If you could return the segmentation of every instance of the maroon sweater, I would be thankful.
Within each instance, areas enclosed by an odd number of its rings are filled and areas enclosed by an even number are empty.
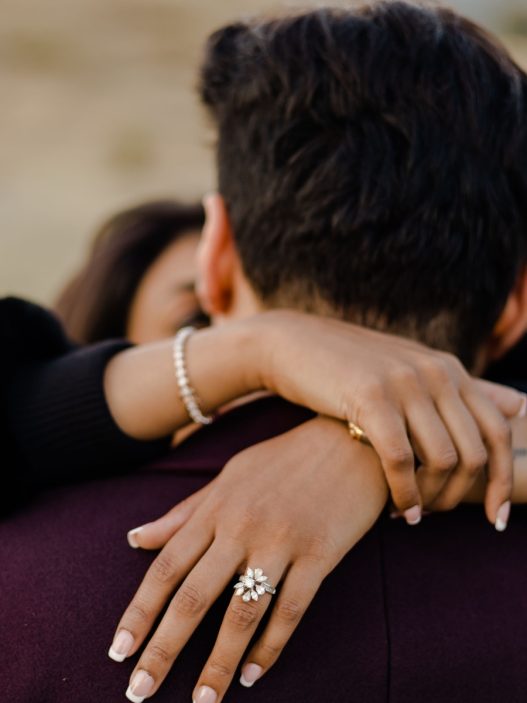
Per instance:
[[[409,703],[524,702],[527,688],[527,558],[527,511],[516,506],[508,531],[498,535],[486,521],[481,508],[464,508],[446,515],[429,516],[417,529],[383,517],[326,579],[277,664],[249,691],[234,682],[224,702],[281,703],[304,699],[318,703]],[[0,630],[3,652],[0,664],[0,689],[4,699],[21,703],[116,703],[122,700],[137,656],[119,665],[105,656],[117,623],[154,555],[127,547],[125,531],[159,515],[210,480],[235,450],[286,430],[307,418],[306,411],[270,398],[233,411],[193,437],[164,460],[131,475],[90,481],[45,492],[19,513],[11,515],[0,524],[0,591],[2,595]],[[188,703],[197,678],[211,650],[231,594],[230,586],[215,604],[183,652],[154,700],[164,703]]]

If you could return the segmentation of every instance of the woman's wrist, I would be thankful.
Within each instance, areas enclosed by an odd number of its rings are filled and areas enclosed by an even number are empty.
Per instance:
[[[105,371],[104,386],[107,403],[114,420],[125,433],[136,439],[150,440],[168,435],[190,422],[186,408],[179,395],[173,360],[173,339],[168,339],[160,342],[138,346],[117,354],[109,363]],[[223,405],[259,389],[259,371],[261,364],[263,346],[259,334],[260,327],[248,319],[218,325],[194,332],[188,340],[186,347],[186,364],[190,383],[196,391],[202,411],[206,413],[213,412]]]
[[[236,321],[232,321],[196,331],[188,340],[186,361],[190,383],[198,394],[202,411],[208,413],[216,410],[227,403],[263,389],[261,372],[265,356],[265,341],[262,337],[261,328],[256,317]]]

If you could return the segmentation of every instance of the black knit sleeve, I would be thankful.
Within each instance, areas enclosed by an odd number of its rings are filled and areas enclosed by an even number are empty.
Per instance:
[[[154,441],[137,441],[123,433],[112,418],[104,395],[103,378],[106,365],[115,354],[130,346],[126,341],[116,340],[79,348],[68,340],[56,318],[43,308],[15,299],[0,300],[0,393],[0,434],[2,461],[0,471],[3,479],[16,487],[12,496],[18,499],[43,486],[128,471],[160,455],[170,446],[170,437]]]

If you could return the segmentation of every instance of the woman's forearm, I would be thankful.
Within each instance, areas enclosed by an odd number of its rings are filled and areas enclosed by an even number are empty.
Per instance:
[[[518,467],[517,462],[515,462],[514,479],[514,483],[511,498],[512,504],[523,504],[527,503],[527,462],[524,461],[522,467]],[[468,503],[475,503],[480,504],[484,502],[485,491],[487,483],[485,475],[480,475],[465,498],[463,502]]]
[[[104,390],[111,414],[121,429],[128,435],[137,439],[152,439],[164,436],[189,423],[189,416],[179,395],[172,355],[173,339],[127,349],[112,358],[107,367],[104,379]],[[206,413],[212,412],[233,400],[244,396],[258,389],[260,385],[258,371],[261,366],[262,343],[256,326],[249,319],[196,331],[186,342],[186,362],[190,383],[199,395],[201,409]]]

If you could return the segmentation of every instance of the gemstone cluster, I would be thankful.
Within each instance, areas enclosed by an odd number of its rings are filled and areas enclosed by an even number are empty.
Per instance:
[[[242,598],[245,602],[249,602],[251,599],[257,602],[260,596],[266,593],[268,584],[266,584],[267,577],[261,568],[257,568],[253,569],[248,567],[243,575],[240,575],[240,580],[234,585],[235,595],[242,596]]]

